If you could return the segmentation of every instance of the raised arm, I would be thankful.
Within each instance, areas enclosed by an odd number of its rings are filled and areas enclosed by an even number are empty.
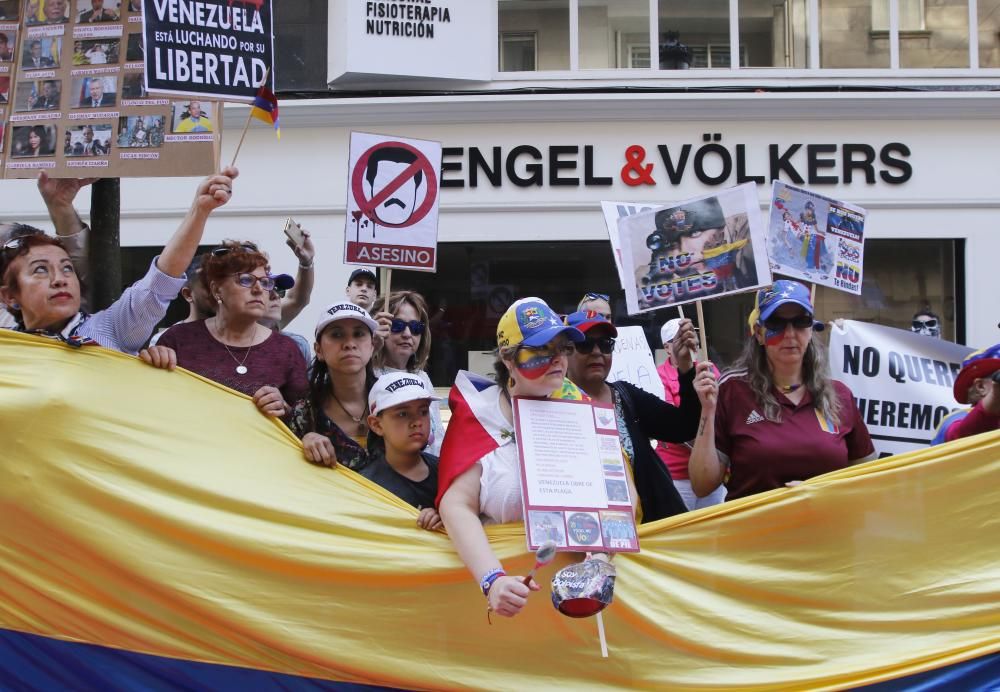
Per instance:
[[[37,185],[51,219],[55,227],[56,234],[63,242],[80,278],[86,281],[87,265],[87,236],[90,229],[80,218],[74,207],[74,201],[80,189],[94,182],[96,178],[77,179],[73,178],[51,178],[44,170],[39,173]]]
[[[689,460],[688,468],[692,489],[698,497],[705,497],[722,483],[729,462],[725,455],[717,450],[715,433],[718,396],[718,389],[711,363],[699,363],[697,377],[698,381],[697,390],[702,403],[700,420]]]
[[[303,245],[298,245],[289,238],[286,242],[295,254],[298,260],[298,268],[294,287],[287,292],[281,303],[281,318],[279,324],[279,329],[284,329],[309,304],[314,284],[315,273],[314,269],[315,249],[308,231],[301,229],[303,236]]]
[[[230,166],[202,181],[198,186],[195,197],[189,210],[178,228],[165,246],[156,263],[158,269],[165,274],[174,277],[181,277],[193,259],[202,238],[206,222],[211,212],[228,202],[231,197],[233,181],[238,175],[237,169]]]

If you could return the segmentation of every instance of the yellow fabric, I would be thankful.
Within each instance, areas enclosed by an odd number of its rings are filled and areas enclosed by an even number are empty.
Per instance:
[[[833,689],[889,679],[1000,651],[1000,434],[986,435],[838,472],[803,484],[641,527],[641,554],[619,556],[615,603],[604,613],[611,658],[600,658],[595,620],[569,620],[552,609],[546,590],[533,596],[521,617],[487,624],[484,600],[444,535],[415,528],[416,511],[350,471],[322,469],[306,463],[291,432],[260,415],[248,399],[191,375],[156,370],[126,356],[91,346],[76,350],[38,338],[0,331],[0,627],[156,654],[340,680],[418,688],[565,689]],[[524,573],[531,564],[520,525],[487,529],[508,571]],[[546,586],[553,568],[541,572]]]

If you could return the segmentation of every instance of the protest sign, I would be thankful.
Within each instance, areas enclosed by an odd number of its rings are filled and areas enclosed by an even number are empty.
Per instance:
[[[521,461],[521,484],[528,549],[535,550],[546,541],[554,541],[560,551],[584,552],[591,551],[638,552],[639,546],[632,510],[631,496],[612,405],[582,401],[525,398],[515,397],[513,403],[518,449]]]
[[[608,380],[612,382],[622,380],[626,381],[656,396],[662,400],[665,396],[665,389],[656,369],[655,361],[649,347],[643,328],[638,326],[617,327],[617,333]]]
[[[861,291],[866,210],[850,203],[834,200],[811,191],[791,186],[779,181],[773,182],[768,224],[768,251],[772,272],[860,295]]]
[[[612,248],[614,260],[620,283],[624,285],[626,279],[622,266],[620,239],[618,228],[619,219],[629,216],[659,208],[659,205],[651,205],[644,203],[602,201],[601,205]]]
[[[143,31],[146,46],[145,69],[146,89],[152,93],[168,93],[236,101],[252,102],[260,86],[265,85],[273,92],[273,42],[271,0],[245,0],[237,4],[229,0],[144,0]]]
[[[55,3],[22,3],[20,21],[0,22],[0,95],[0,119],[9,131],[2,154],[3,178],[34,178],[42,168],[52,177],[142,177],[204,175],[216,170],[218,126],[216,105],[210,102],[188,101],[177,103],[147,95],[143,77],[142,5],[138,0],[79,0]],[[178,122],[200,123],[200,127],[178,128]],[[11,37],[20,37],[20,48],[15,51]],[[8,53],[3,53],[3,37],[8,37]]]
[[[862,419],[867,426],[880,457],[907,452],[927,445],[944,416],[961,406],[954,399],[952,387],[962,361],[973,349],[940,339],[889,327],[861,322],[844,320],[841,327],[835,323],[831,331],[829,352],[832,376],[850,388],[856,400]]]
[[[437,142],[352,132],[350,145],[344,263],[428,271],[436,270],[439,196],[439,172],[441,164],[441,143]]]
[[[693,301],[746,291],[770,284],[771,278],[765,248],[765,230],[761,219],[755,184],[748,183],[722,191],[620,218],[618,222],[622,262],[623,285],[629,314],[634,314]]]

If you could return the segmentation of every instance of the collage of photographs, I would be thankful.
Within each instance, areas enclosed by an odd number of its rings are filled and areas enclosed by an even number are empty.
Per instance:
[[[218,127],[215,102],[188,99],[174,100],[145,93],[142,0],[0,0],[0,158],[3,162],[3,177],[33,177],[44,167],[54,176],[182,175],[191,159],[213,159]]]

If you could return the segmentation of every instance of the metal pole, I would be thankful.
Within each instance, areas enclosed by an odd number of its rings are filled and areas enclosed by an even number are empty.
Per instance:
[[[99,179],[92,185],[90,222],[91,233],[88,245],[88,281],[90,285],[90,310],[94,312],[107,308],[120,296],[122,289],[120,243],[120,180],[116,178]]]

